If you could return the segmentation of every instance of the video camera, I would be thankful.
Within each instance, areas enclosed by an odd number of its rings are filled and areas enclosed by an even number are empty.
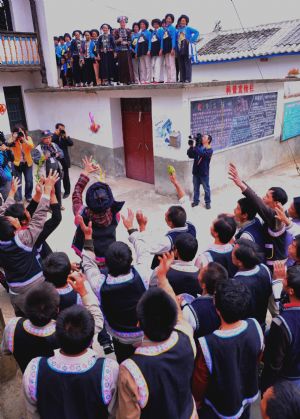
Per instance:
[[[191,146],[197,146],[202,145],[202,134],[200,133],[195,134],[197,135],[189,135],[188,145]]]
[[[59,130],[61,136],[65,136],[66,135],[66,131],[62,129]]]

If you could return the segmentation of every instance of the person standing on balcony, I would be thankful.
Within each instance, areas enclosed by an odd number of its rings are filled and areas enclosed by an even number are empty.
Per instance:
[[[10,162],[14,162],[14,156],[10,148],[7,147],[7,143],[5,138],[3,132],[0,131],[0,200],[1,206],[6,199],[9,193],[11,186],[12,179],[12,175],[10,166]]]
[[[93,64],[95,60],[95,46],[94,42],[91,38],[91,32],[87,30],[84,33],[85,40],[82,41],[81,48],[81,52],[83,56],[84,61],[83,62],[83,79],[86,87],[87,86],[93,86],[94,82],[94,69]]]
[[[190,55],[190,45],[196,42],[199,35],[199,32],[195,29],[189,26],[188,25],[189,21],[189,17],[185,15],[181,15],[178,20],[179,26],[178,25],[177,36],[178,59],[180,74],[180,82],[185,83],[190,83],[192,78],[192,67]]]
[[[163,45],[163,52],[165,60],[166,69],[167,75],[167,83],[176,83],[176,70],[175,59],[176,37],[176,30],[173,24],[175,19],[173,14],[170,13],[165,15],[166,27],[164,28]]]
[[[148,21],[142,18],[139,22],[140,31],[138,40],[136,46],[136,55],[139,60],[140,80],[141,84],[149,84],[151,81],[151,33],[148,29],[149,25]]]
[[[21,186],[17,191],[16,196],[16,201],[22,201],[22,174],[24,175],[25,183],[25,198],[27,202],[30,202],[32,197],[33,183],[33,161],[31,156],[31,152],[34,147],[32,139],[28,134],[24,127],[20,126],[16,126],[12,131],[12,135],[10,139],[11,149],[14,156],[13,169],[14,175],[19,179]]]
[[[132,64],[133,68],[134,76],[134,80],[135,84],[139,84],[140,83],[139,72],[139,61],[135,54],[135,50],[138,38],[139,38],[139,24],[135,21],[132,26],[131,45]]]
[[[100,29],[104,32],[99,36],[97,46],[97,54],[100,59],[100,71],[101,85],[104,86],[111,85],[114,77],[114,64],[115,44],[114,37],[110,32],[111,26],[107,24],[102,24]]]
[[[152,27],[154,28],[152,32],[151,39],[151,60],[152,72],[151,81],[158,84],[161,80],[161,70],[163,55],[163,39],[164,31],[161,27],[161,23],[160,19],[153,19],[151,23]]]
[[[81,52],[82,42],[81,38],[82,34],[83,33],[79,30],[75,30],[72,34],[73,38],[70,45],[70,50],[72,62],[72,68],[73,76],[75,84],[75,87],[78,87],[83,86],[83,71],[82,69],[84,60],[83,59],[82,50]]]
[[[128,17],[124,16],[118,16],[117,22],[120,24],[120,28],[114,30],[113,34],[115,39],[116,49],[118,62],[119,78],[119,82],[128,85],[134,83],[134,76],[131,55],[131,48],[130,50],[131,42],[131,30],[125,26],[128,22]]]
[[[61,47],[59,41],[59,37],[55,36],[54,37],[54,44],[56,61],[57,69],[58,83],[61,88],[62,83],[60,77],[60,71],[61,53]]]
[[[91,29],[91,37],[94,43],[94,50],[95,60],[93,64],[95,76],[95,82],[97,86],[101,84],[101,80],[99,78],[99,59],[97,56],[97,44],[100,33],[99,32],[97,29]]]

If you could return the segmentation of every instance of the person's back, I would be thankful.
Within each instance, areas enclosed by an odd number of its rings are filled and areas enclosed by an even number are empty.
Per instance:
[[[246,239],[239,239],[236,243],[233,251],[232,258],[235,265],[239,270],[235,275],[233,279],[236,282],[242,283],[247,286],[251,294],[251,301],[247,317],[254,317],[264,329],[265,325],[265,322],[269,299],[272,293],[272,281],[270,272],[268,267],[260,262],[262,257],[259,252],[260,248],[256,243]]]
[[[95,352],[89,347],[94,335],[94,321],[92,316],[85,308],[78,306],[73,306],[60,313],[57,320],[56,332],[60,350],[56,350],[54,356],[49,358],[41,357],[33,359],[25,371],[23,383],[26,400],[30,402],[35,406],[40,417],[44,419],[84,419],[107,418],[114,402],[113,397],[115,391],[118,372],[118,364],[112,359],[97,358]]]
[[[210,412],[211,415],[221,417],[241,417],[244,411],[247,412],[250,404],[258,398],[258,362],[263,346],[263,334],[258,322],[254,319],[241,320],[247,311],[250,298],[249,292],[245,286],[229,281],[224,281],[218,285],[215,296],[216,308],[221,318],[221,327],[211,334],[199,339],[200,348],[197,355],[193,381],[193,393],[197,403],[201,405],[200,415]]]
[[[17,317],[10,320],[5,329],[2,347],[3,352],[13,354],[23,373],[29,362],[34,358],[38,356],[50,356],[54,354],[54,349],[58,347],[55,335],[55,321],[58,311],[59,297],[56,292],[54,287],[50,284],[45,283],[37,286],[27,293],[24,307],[26,316],[22,318]]]

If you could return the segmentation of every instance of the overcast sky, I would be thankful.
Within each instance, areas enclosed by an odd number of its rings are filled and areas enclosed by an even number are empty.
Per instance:
[[[182,13],[189,15],[190,19],[190,25],[199,29],[200,33],[211,32],[216,21],[221,20],[223,29],[239,28],[240,26],[231,0],[190,0],[185,2],[181,0],[152,0],[146,1],[138,0],[50,0],[52,14],[51,20],[58,34],[78,28],[83,30],[94,27],[99,28],[100,24],[107,22],[114,26],[116,25],[116,17],[121,14],[126,14],[129,18],[130,25],[136,20],[143,18],[150,19],[156,17],[162,18],[168,12],[172,12],[177,18]],[[234,0],[244,26],[249,26],[292,19],[300,18],[300,0]]]

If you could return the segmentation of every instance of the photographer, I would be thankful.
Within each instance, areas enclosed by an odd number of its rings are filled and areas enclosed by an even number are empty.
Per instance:
[[[33,185],[33,161],[31,156],[31,152],[34,147],[31,137],[27,135],[27,131],[21,126],[16,126],[12,131],[12,135],[9,140],[9,144],[12,152],[14,156],[13,171],[15,176],[19,179],[21,186],[18,190],[16,194],[16,201],[22,201],[22,174],[24,175],[25,183],[25,198],[27,202],[31,201]]]
[[[193,197],[192,207],[198,206],[200,202],[200,185],[202,184],[205,194],[205,206],[207,210],[211,208],[211,202],[209,180],[209,168],[211,159],[213,152],[211,145],[212,139],[211,135],[201,135],[199,132],[195,137],[189,136],[190,140],[188,141],[189,147],[187,153],[188,157],[194,159],[193,170],[192,172],[193,176],[194,196]]]
[[[62,164],[61,166],[60,160],[62,160],[64,156],[63,152],[58,145],[52,142],[52,134],[50,130],[46,130],[41,132],[40,142],[32,152],[32,156],[34,163],[38,166],[37,171],[37,176],[40,177],[44,176],[44,177],[48,176],[51,169],[58,172],[59,178],[55,184],[55,191],[58,202],[60,205],[62,210],[64,209],[61,205],[61,179],[63,175]]]
[[[55,131],[52,137],[52,142],[59,146],[59,147],[63,152],[64,157],[60,160],[63,170],[63,175],[64,173],[63,180],[64,192],[63,199],[67,198],[70,194],[70,190],[71,186],[70,185],[69,170],[71,165],[69,153],[69,147],[73,146],[73,142],[69,136],[66,133],[64,124],[58,122],[55,126]]]
[[[12,152],[9,147],[9,145],[6,141],[3,132],[0,131],[0,195],[2,196],[2,200],[1,205],[5,201],[7,197],[10,190],[12,178],[11,168],[9,163],[14,161],[14,156]]]

